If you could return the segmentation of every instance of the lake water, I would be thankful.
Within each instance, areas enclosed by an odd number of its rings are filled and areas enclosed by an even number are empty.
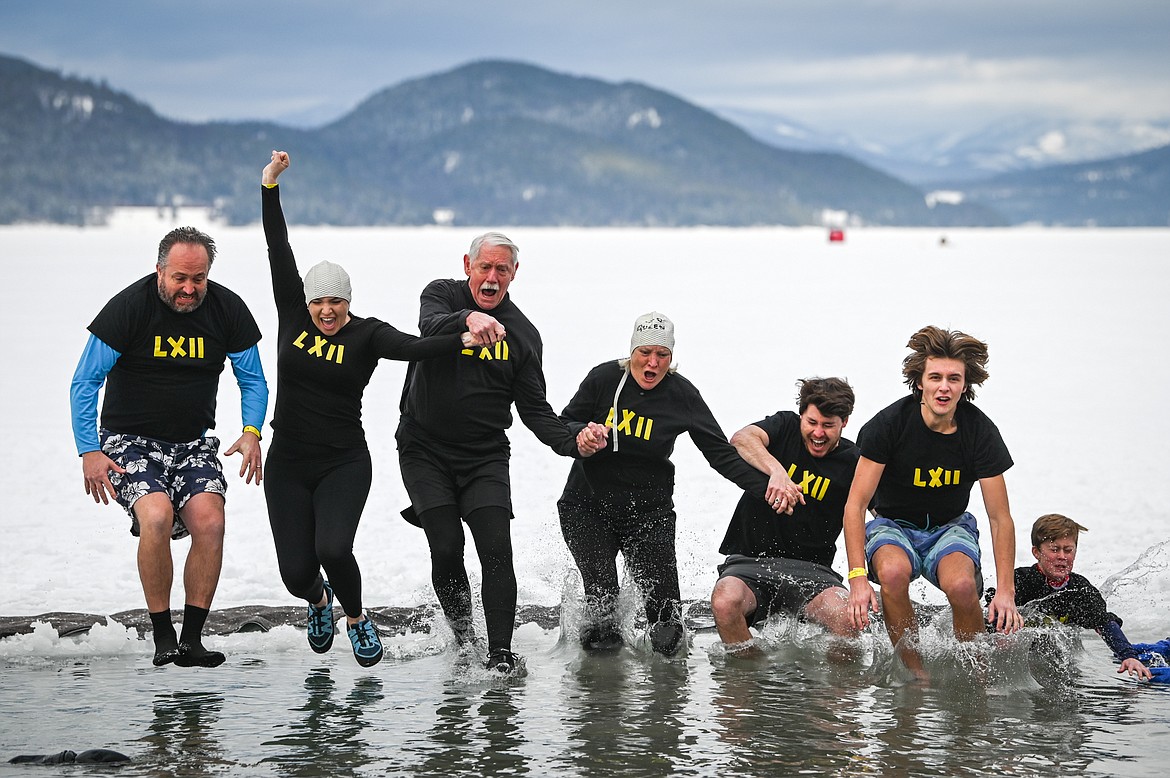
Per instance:
[[[149,641],[115,624],[64,638],[50,625],[0,641],[0,761],[22,754],[109,747],[133,757],[118,775],[663,774],[1162,775],[1170,754],[1168,689],[1121,678],[1095,635],[1059,637],[1061,660],[1051,667],[1029,652],[1031,636],[958,647],[942,632],[923,632],[932,682],[925,688],[904,683],[881,630],[863,638],[861,658],[846,664],[827,663],[821,637],[781,622],[766,630],[767,659],[753,664],[727,659],[699,613],[687,656],[668,662],[634,646],[615,656],[585,656],[553,625],[521,624],[515,647],[527,657],[527,677],[505,681],[489,677],[449,648],[443,626],[387,637],[388,658],[370,671],[358,668],[341,643],[326,657],[311,654],[298,627],[209,638],[230,659],[215,670],[151,667]],[[635,316],[657,308],[677,322],[679,369],[699,387],[727,433],[793,404],[793,381],[807,375],[844,375],[858,391],[858,408],[846,436],[902,393],[900,362],[908,335],[926,323],[959,328],[990,341],[991,377],[976,402],[997,422],[1017,464],[1006,475],[1017,528],[1017,565],[1029,562],[1027,528],[1040,513],[1063,511],[1087,526],[1076,568],[1102,587],[1132,640],[1157,640],[1170,634],[1170,488],[1162,454],[1170,429],[1163,398],[1170,383],[1168,281],[1170,230],[952,230],[944,247],[936,230],[853,230],[843,245],[829,245],[822,230],[739,230],[509,230],[523,250],[514,298],[543,332],[550,401],[559,411],[592,365],[622,354]],[[0,524],[7,548],[0,576],[6,596],[0,617],[71,611],[101,616],[142,606],[125,514],[84,497],[68,420],[68,384],[90,319],[112,294],[152,269],[154,246],[170,224],[132,219],[105,230],[31,226],[0,228],[7,290],[23,303],[0,308],[0,336],[10,369],[0,373],[7,465],[0,469]],[[291,237],[304,266],[325,257],[344,264],[355,280],[355,310],[412,330],[419,290],[431,278],[456,275],[472,230],[294,228]],[[392,440],[403,366],[389,363],[379,369],[367,393],[365,420],[375,464],[375,481],[357,543],[369,603],[388,608],[428,609],[434,603],[423,536],[396,516],[405,503]],[[520,603],[566,609],[570,630],[577,585],[554,511],[569,466],[518,426],[511,431]],[[683,598],[702,601],[714,585],[717,547],[738,494],[682,439],[675,454]],[[228,534],[217,608],[295,605],[280,584],[261,491],[235,482],[228,495]],[[260,229],[206,226],[222,248],[212,276],[244,295],[270,337],[276,329]],[[238,430],[238,400],[228,372],[219,403],[223,438]],[[108,774],[110,767],[38,769],[38,773]],[[982,506],[975,495],[986,560],[991,558]],[[913,596],[937,607],[938,593],[919,586]],[[261,342],[272,380],[274,341]],[[0,777],[34,769],[0,764]]]
[[[342,649],[318,657],[305,648],[303,631],[284,625],[267,634],[212,639],[231,659],[215,670],[151,667],[146,640],[134,654],[7,657],[0,706],[0,754],[9,755],[107,747],[133,757],[117,775],[329,776],[334,775],[799,775],[1162,775],[1170,752],[1170,690],[1118,678],[1094,635],[1082,647],[1066,634],[1060,637],[1064,660],[1053,666],[1030,655],[1027,636],[1009,640],[990,638],[962,651],[943,635],[928,631],[923,638],[933,681],[925,688],[904,682],[882,632],[863,637],[861,659],[843,664],[829,662],[820,636],[780,621],[766,629],[767,658],[754,662],[726,658],[714,633],[699,631],[687,656],[666,661],[636,645],[616,655],[591,656],[559,640],[559,630],[524,625],[515,644],[526,657],[528,676],[503,681],[431,640],[389,638],[387,659],[371,670],[360,669]],[[76,766],[68,774],[110,774],[110,766]],[[0,765],[0,775],[29,774],[26,766]]]

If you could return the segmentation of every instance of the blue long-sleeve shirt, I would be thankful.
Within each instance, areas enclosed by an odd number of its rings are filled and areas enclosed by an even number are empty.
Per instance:
[[[97,414],[98,395],[107,375],[122,354],[91,334],[81,355],[71,383],[70,402],[75,444],[79,455],[100,449],[97,427]],[[257,345],[243,351],[227,353],[241,394],[241,413],[243,426],[252,426],[259,430],[263,428],[268,405],[268,390]]]

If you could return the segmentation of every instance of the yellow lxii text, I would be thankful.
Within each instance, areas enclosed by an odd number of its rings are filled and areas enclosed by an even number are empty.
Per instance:
[[[204,359],[204,337],[181,337],[175,338],[165,337],[165,346],[163,336],[155,336],[153,357],[162,358],[181,358]]]
[[[652,429],[654,423],[653,419],[638,415],[634,412],[626,409],[621,410],[622,418],[620,422],[615,425],[614,410],[611,406],[605,425],[614,429],[618,433],[635,436],[646,440],[650,440]]]
[[[295,347],[303,350],[307,348],[307,353],[339,364],[343,363],[345,345],[330,344],[327,339],[315,335],[313,345],[308,347],[305,340],[309,337],[307,331],[303,331],[294,342]]]
[[[506,340],[498,342],[491,346],[480,347],[478,350],[473,348],[465,348],[460,351],[462,355],[477,357],[482,360],[509,360],[509,349]]]
[[[945,486],[950,486],[959,484],[960,480],[960,470],[947,470],[941,467],[927,469],[927,474],[928,478],[924,478],[921,468],[915,468],[913,485],[919,487],[929,487],[933,488]]]
[[[819,501],[823,500],[831,481],[831,479],[820,476],[807,470],[802,471],[801,481],[797,482],[795,480],[796,465],[792,464],[787,471],[790,478],[796,483],[803,493]]]

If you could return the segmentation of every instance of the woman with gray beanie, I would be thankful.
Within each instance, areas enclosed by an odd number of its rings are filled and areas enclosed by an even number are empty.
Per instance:
[[[335,594],[345,612],[348,636],[358,663],[368,667],[381,660],[384,651],[376,629],[363,610],[360,570],[353,553],[354,538],[372,481],[371,459],[360,419],[363,392],[380,359],[411,360],[430,358],[464,347],[468,333],[421,338],[399,331],[382,320],[351,314],[351,279],[341,266],[324,260],[309,269],[302,280],[298,272],[279,198],[277,178],[289,165],[288,153],[275,150],[262,175],[262,210],[278,319],[277,394],[264,488],[281,575],[289,593],[308,601],[308,644],[317,653],[329,651],[334,637],[333,603]]]
[[[679,435],[686,432],[715,470],[745,490],[764,496],[768,477],[745,462],[733,448],[695,386],[671,367],[675,342],[674,323],[662,313],[651,312],[636,319],[627,358],[605,362],[592,369],[560,416],[568,423],[587,424],[578,434],[589,442],[597,433],[597,424],[608,428],[609,445],[591,457],[574,461],[558,507],[563,535],[583,578],[587,612],[579,637],[587,650],[616,649],[623,643],[616,606],[619,584],[616,557],[620,551],[643,596],[651,646],[658,654],[673,655],[684,635],[680,610],[680,589],[675,551],[674,467],[669,458]]]

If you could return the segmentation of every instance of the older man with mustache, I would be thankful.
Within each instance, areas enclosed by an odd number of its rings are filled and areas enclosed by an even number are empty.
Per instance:
[[[482,568],[482,597],[488,639],[486,669],[505,674],[523,673],[523,665],[510,649],[516,610],[516,584],[510,535],[512,513],[507,428],[511,427],[513,402],[524,424],[545,444],[562,456],[588,456],[606,444],[604,435],[578,446],[577,431],[559,419],[547,402],[542,362],[543,345],[538,331],[510,298],[509,289],[519,268],[518,247],[502,233],[489,232],[475,238],[463,260],[466,280],[442,279],[431,282],[421,295],[419,326],[421,336],[469,332],[478,344],[449,356],[411,363],[405,380],[397,438],[401,473],[412,505],[402,515],[424,529],[430,549],[433,587],[460,646],[474,644],[470,587],[464,562],[465,522],[473,537]]]

